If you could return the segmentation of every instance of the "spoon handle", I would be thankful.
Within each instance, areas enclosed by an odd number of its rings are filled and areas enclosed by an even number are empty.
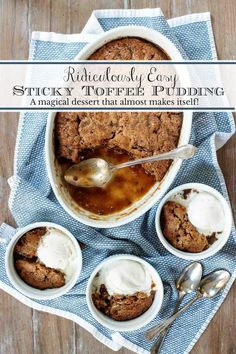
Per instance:
[[[203,297],[202,296],[199,292],[197,295],[178,311],[168,319],[164,321],[160,324],[147,331],[145,335],[147,339],[151,340],[152,339],[166,329],[169,325],[173,323],[177,317],[190,307],[193,303]]]
[[[163,331],[151,348],[151,354],[157,354],[159,353],[167,335],[171,326],[171,325],[167,327],[165,331]],[[172,314],[175,314],[177,312],[180,305],[182,301],[185,294],[184,293],[180,293],[174,309]]]
[[[158,161],[163,160],[180,158],[181,159],[187,159],[193,157],[197,150],[197,148],[192,145],[188,144],[189,145],[184,145],[177,148],[168,152],[162,154],[140,159],[130,161],[116,165],[112,166],[111,169],[112,171],[118,169],[148,162]]]
[[[161,334],[157,340],[153,345],[151,348],[151,354],[156,354],[160,353],[161,348],[163,344],[171,326],[170,324]],[[181,293],[180,291],[178,298],[178,299],[175,306],[172,314],[174,315],[178,310],[180,305],[181,304],[183,299],[185,295],[185,293]]]

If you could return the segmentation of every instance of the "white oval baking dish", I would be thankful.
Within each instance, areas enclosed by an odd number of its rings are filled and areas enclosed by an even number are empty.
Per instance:
[[[63,186],[58,169],[58,165],[54,153],[54,123],[56,112],[51,112],[48,117],[45,146],[46,158],[46,162],[49,179],[54,192],[59,202],[66,212],[79,221],[87,225],[99,228],[107,228],[120,226],[132,221],[142,215],[154,205],[164,194],[174,179],[181,166],[181,160],[175,160],[170,167],[164,178],[161,182],[157,182],[141,199],[134,203],[128,208],[117,213],[109,215],[97,215],[79,207],[71,198],[67,190]],[[156,45],[169,55],[170,58],[175,61],[181,61],[183,58],[176,46],[166,37],[162,34],[146,27],[132,26],[126,26],[110,30],[99,36],[97,40],[89,44],[76,56],[75,60],[86,60],[89,56],[106,43],[119,38],[128,37],[138,37],[146,40]],[[184,111],[182,127],[178,146],[188,144],[190,136],[192,123],[192,111]]]

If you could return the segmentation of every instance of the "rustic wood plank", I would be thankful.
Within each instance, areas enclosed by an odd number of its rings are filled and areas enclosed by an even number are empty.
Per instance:
[[[81,327],[77,325],[76,330],[76,353],[79,354],[114,354],[115,352],[95,339],[92,335]],[[123,348],[117,352],[115,353],[122,354],[130,354],[134,353],[130,351],[127,349]]]
[[[79,1],[75,0],[71,0],[70,7],[71,28],[71,33],[79,33],[83,28],[90,16],[93,10],[103,9],[124,8],[124,1],[122,0],[98,0],[100,1],[94,0],[89,1],[85,0],[81,0]],[[125,5],[127,6],[127,2]]]
[[[0,154],[1,158],[0,163],[0,203],[1,207],[0,214],[0,223],[5,222],[9,223],[14,226],[15,225],[14,220],[8,208],[7,200],[8,200],[10,190],[8,185],[7,180],[13,173],[13,163],[15,139],[17,128],[17,114],[7,113],[2,113],[0,119],[0,123],[1,127],[0,132]]]
[[[33,352],[32,322],[32,310],[22,304],[9,295],[0,290],[0,309],[1,307],[0,316],[0,354],[32,354]]]
[[[59,354],[72,354],[76,353],[75,340],[75,326],[73,322],[69,321],[57,316],[45,313],[34,311],[33,319],[34,329],[34,354],[50,354],[54,353]]]
[[[66,0],[62,0],[58,1],[56,0],[52,0],[51,3],[50,15],[51,21],[50,31],[54,32],[65,33],[70,33],[70,1]]]
[[[29,41],[31,36],[32,31],[50,31],[51,15],[50,11],[51,7],[51,3],[50,0],[46,0],[42,1],[38,0],[29,0],[28,22],[28,27],[29,37]]]
[[[7,353],[32,354],[33,350],[32,327],[32,310],[21,304],[12,297],[0,290],[0,353]],[[24,24],[24,17],[27,17],[28,6],[28,1],[6,1],[2,0],[0,3],[0,31],[1,35],[0,56],[1,59],[27,59],[28,45],[27,20]],[[2,113],[0,117],[0,201],[1,208],[0,211],[0,224],[6,222],[14,226],[15,224],[7,205],[7,201],[9,196],[9,187],[6,180],[13,174],[13,161],[14,149],[17,126],[18,113]]]
[[[0,20],[1,36],[0,57],[2,60],[11,59],[27,59],[28,55],[28,28],[27,24],[28,8],[28,0],[16,1],[7,1],[1,0],[0,5]]]
[[[137,9],[144,8],[156,8],[160,7],[161,8],[163,13],[166,17],[170,17],[170,13],[172,4],[172,0],[135,0],[131,0],[131,8]]]

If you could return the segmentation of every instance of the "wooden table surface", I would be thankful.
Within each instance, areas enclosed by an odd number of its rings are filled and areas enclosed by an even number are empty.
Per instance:
[[[236,0],[165,0],[157,1],[127,0],[91,0],[0,0],[0,31],[1,35],[0,48],[0,59],[27,59],[29,42],[32,31],[52,31],[62,33],[76,33],[80,32],[94,9],[112,8],[132,8],[161,7],[166,17],[169,18],[197,12],[211,11],[213,26],[219,59],[236,59],[236,43],[235,39],[236,17]],[[109,354],[113,352],[97,341],[82,328],[70,321],[51,315],[35,311],[25,306],[2,291],[0,291],[0,354],[7,354]],[[236,354],[236,284],[234,284],[227,298],[194,348],[191,354]],[[18,113],[1,113],[0,144],[0,223],[4,221],[14,226],[15,224],[7,205],[9,190],[7,183],[7,178],[12,175],[14,147],[16,135],[18,117]],[[235,216],[236,198],[236,135],[218,152],[219,162],[224,174]],[[123,354],[132,353],[128,350],[123,349],[118,353]]]

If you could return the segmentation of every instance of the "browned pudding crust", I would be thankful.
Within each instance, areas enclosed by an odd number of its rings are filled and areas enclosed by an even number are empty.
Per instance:
[[[58,158],[63,157],[75,163],[79,162],[83,150],[95,148],[101,146],[105,146],[112,149],[118,148],[129,153],[131,159],[136,159],[162,153],[172,150],[177,146],[179,138],[182,122],[182,115],[177,113],[159,112],[63,112],[57,114],[56,121],[57,153]],[[170,165],[170,161],[166,160],[142,165],[146,171],[154,176],[157,181],[162,180]]]
[[[207,249],[209,245],[208,238],[204,235],[198,232],[196,228],[190,223],[186,210],[186,208],[179,204],[172,201],[167,201],[162,209],[161,218],[161,222],[162,230],[163,234],[174,247],[183,251],[195,253],[201,252],[206,249]]]
[[[126,152],[130,155],[130,159],[136,159],[153,155],[169,151],[177,146],[179,138],[182,121],[182,114],[178,113],[154,112],[77,112],[73,113],[65,112],[57,113],[56,122],[56,133],[58,144],[58,157],[63,157],[76,163],[80,162],[81,152],[84,149],[96,148],[100,146],[105,146],[112,149],[120,149]],[[153,44],[140,38],[132,37],[128,37],[115,40],[108,43],[103,46],[90,56],[90,60],[167,60],[171,59],[160,48]],[[153,175],[158,182],[162,179],[170,166],[170,161],[161,161],[150,164],[143,165],[144,169],[149,173]]]
[[[14,253],[23,257],[29,258],[36,257],[37,255],[37,250],[39,242],[42,236],[46,234],[46,228],[44,227],[40,227],[42,228],[37,228],[29,231],[20,238],[16,245],[14,249]]]
[[[20,238],[17,243],[14,249],[14,260],[15,268],[18,274],[24,282],[35,288],[43,290],[53,288],[57,288],[65,285],[65,277],[63,273],[55,269],[49,268],[42,264],[38,262],[37,255],[37,251],[40,240],[46,233],[46,227],[40,227],[29,231]]]
[[[31,286],[38,289],[45,290],[43,289],[57,288],[61,287],[65,285],[65,280],[64,276],[61,272],[54,269],[49,268],[44,265],[37,262],[32,262],[28,260],[24,259],[18,259],[15,263],[16,269],[19,275],[23,280],[25,282]]]
[[[130,320],[135,318],[146,312],[153,302],[155,292],[152,290],[149,296],[143,292],[138,292],[131,296],[131,295],[127,296],[123,295],[116,295],[110,296],[107,291],[106,286],[101,284],[100,291],[93,294],[92,295],[93,302],[97,309],[105,314],[115,320],[120,321]]]
[[[144,40],[144,39],[132,37],[126,37],[128,38],[123,38],[111,41],[103,46],[90,56],[90,60],[169,60],[170,58],[159,48],[155,45],[150,42]]]

